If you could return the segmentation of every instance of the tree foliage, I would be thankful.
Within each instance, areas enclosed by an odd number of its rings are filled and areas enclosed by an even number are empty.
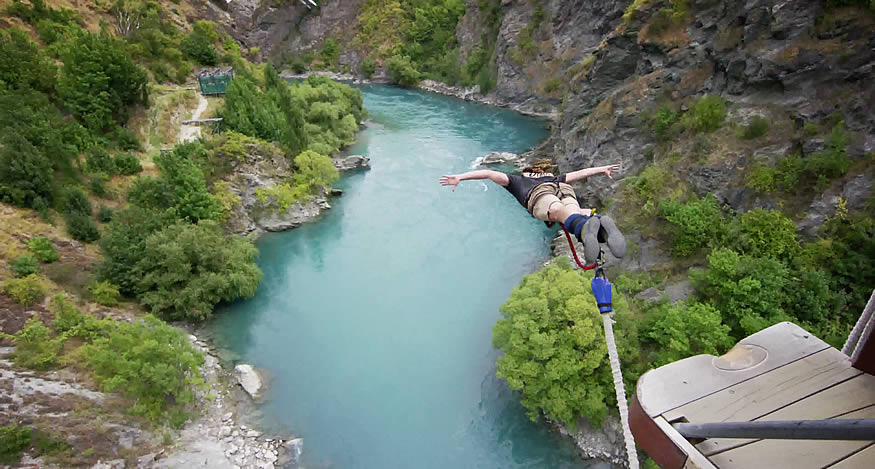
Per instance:
[[[723,324],[720,311],[711,305],[694,302],[689,304],[662,305],[652,312],[642,331],[647,341],[653,344],[654,353],[649,366],[656,367],[697,354],[721,355],[734,343],[729,334],[729,327]]]
[[[105,35],[99,35],[83,32],[62,52],[63,65],[58,85],[58,89],[65,105],[91,130],[105,130],[120,122],[126,122],[130,105],[147,101],[147,75],[144,69],[132,62],[122,40]]]
[[[726,224],[717,199],[709,194],[704,197],[686,202],[672,201],[663,202],[661,208],[662,216],[672,225],[671,232],[673,245],[672,252],[678,256],[685,257],[696,253],[698,249],[704,246],[721,242],[726,230]]]
[[[393,83],[397,84],[404,87],[415,87],[418,83],[421,77],[420,73],[412,62],[409,56],[395,55],[386,60],[386,69],[389,76]]]
[[[194,23],[192,32],[185,36],[181,43],[181,49],[185,55],[202,65],[216,65],[219,60],[219,56],[218,52],[212,44],[218,40],[218,35],[212,22],[201,20]]]
[[[571,426],[582,416],[597,424],[604,418],[611,394],[603,384],[609,383],[609,370],[598,310],[590,289],[588,278],[574,271],[565,262],[554,264],[524,278],[501,309],[502,317],[493,328],[493,345],[504,353],[498,359],[498,376],[506,380],[511,388],[522,391],[522,401],[533,421],[542,412]]]
[[[198,321],[208,318],[217,303],[253,295],[262,275],[254,261],[257,251],[249,240],[225,235],[215,223],[210,221],[202,221],[196,225],[179,223],[167,227],[147,237],[134,270],[136,274],[135,289],[141,303],[153,312],[167,319]]]

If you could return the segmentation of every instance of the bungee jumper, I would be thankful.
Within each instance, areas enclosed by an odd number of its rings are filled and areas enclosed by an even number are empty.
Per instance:
[[[543,162],[524,169],[521,176],[492,170],[477,170],[455,175],[447,175],[440,178],[440,185],[456,187],[461,181],[488,179],[507,189],[530,214],[550,226],[558,221],[568,233],[573,234],[583,245],[585,262],[589,265],[594,265],[599,260],[601,251],[600,242],[605,242],[615,258],[621,258],[625,255],[626,245],[624,237],[610,217],[594,214],[594,210],[581,208],[574,190],[570,184],[595,175],[603,174],[611,178],[613,173],[619,171],[619,164],[587,168],[554,176],[550,171],[553,165],[548,162]]]
[[[596,269],[591,285],[598,309],[602,316],[609,362],[611,368],[626,449],[629,469],[638,469],[639,465],[633,436],[629,424],[628,407],[616,344],[613,332],[612,305],[612,286],[603,269],[603,253],[600,243],[605,243],[616,258],[624,257],[626,249],[625,238],[610,217],[595,214],[593,209],[582,209],[571,184],[594,175],[603,174],[611,178],[613,173],[619,171],[619,165],[614,164],[583,169],[554,176],[550,171],[554,166],[548,162],[543,162],[524,169],[521,176],[490,170],[477,170],[455,175],[447,175],[440,178],[440,185],[456,187],[461,181],[489,179],[507,189],[532,216],[545,222],[548,227],[557,222],[562,225],[575,261],[582,270]],[[586,266],[579,260],[571,238],[571,233],[583,244]]]

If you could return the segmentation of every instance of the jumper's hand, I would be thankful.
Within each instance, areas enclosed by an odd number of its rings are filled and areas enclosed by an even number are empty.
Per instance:
[[[620,170],[620,166],[617,164],[607,166],[604,170],[604,174],[608,177],[612,179],[612,175],[614,172],[618,172]]]
[[[458,176],[452,175],[447,175],[449,176],[444,176],[440,178],[441,185],[446,186],[452,186],[454,192],[456,187],[461,181]]]

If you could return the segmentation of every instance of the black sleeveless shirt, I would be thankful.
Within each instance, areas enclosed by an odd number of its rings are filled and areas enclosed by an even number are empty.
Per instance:
[[[523,207],[527,208],[529,196],[534,188],[541,184],[548,183],[565,183],[567,175],[563,173],[558,176],[548,175],[535,178],[518,175],[508,174],[509,184],[505,187],[519,202]]]

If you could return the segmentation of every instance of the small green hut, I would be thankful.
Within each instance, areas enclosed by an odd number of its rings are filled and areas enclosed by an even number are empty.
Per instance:
[[[229,68],[222,69],[218,68],[213,70],[205,69],[200,71],[197,76],[200,90],[203,95],[225,94],[228,85],[233,78],[233,68]]]

